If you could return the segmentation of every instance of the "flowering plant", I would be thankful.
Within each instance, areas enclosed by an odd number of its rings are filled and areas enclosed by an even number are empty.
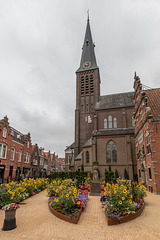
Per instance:
[[[15,203],[10,203],[12,204],[8,204],[2,207],[2,210],[8,211],[9,210],[14,210],[19,208],[19,205]]]
[[[144,201],[144,196],[146,196],[146,189],[143,185],[142,183],[136,184],[138,183],[132,183],[126,180],[117,180],[116,184],[111,184],[107,183],[106,188],[105,186],[101,194],[102,207],[107,210],[106,211],[109,218],[119,219],[117,218],[136,212],[142,205]]]

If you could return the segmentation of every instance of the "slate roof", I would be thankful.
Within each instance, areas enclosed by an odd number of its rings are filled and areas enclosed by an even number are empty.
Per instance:
[[[77,157],[76,156],[75,160],[81,160],[82,158],[82,150]]]
[[[145,90],[145,91],[147,98],[148,105],[151,109],[151,112],[153,116],[153,120],[160,120],[160,88],[156,88],[158,89]]]
[[[119,108],[125,107],[129,107],[133,106],[134,108],[134,92],[127,92],[125,93],[121,93],[108,95],[102,96],[99,97],[99,102],[96,103],[96,110],[108,109]]]
[[[87,68],[87,70],[89,69],[93,69],[98,68],[97,66],[95,54],[94,49],[95,46],[92,40],[92,38],[90,26],[89,19],[87,21],[86,34],[85,32],[84,44],[83,44],[81,60],[79,70],[78,68],[77,72],[84,71],[85,69],[83,65],[84,62],[89,61],[91,63],[91,67]]]
[[[71,145],[66,147],[65,151],[68,150],[74,149],[75,142],[74,141]]]
[[[82,146],[85,147],[91,147],[92,145],[92,138],[91,138]]]

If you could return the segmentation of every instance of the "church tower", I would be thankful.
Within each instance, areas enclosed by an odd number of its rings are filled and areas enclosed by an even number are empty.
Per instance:
[[[88,16],[86,30],[82,52],[80,66],[76,72],[76,99],[75,122],[75,147],[74,152],[76,158],[81,151],[84,144],[89,140],[94,129],[94,114],[96,102],[98,102],[100,94],[100,80],[99,69],[97,65],[96,60],[94,49],[95,46],[92,40],[89,18]]]

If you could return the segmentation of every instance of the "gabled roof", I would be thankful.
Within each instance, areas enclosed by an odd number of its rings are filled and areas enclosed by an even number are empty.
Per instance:
[[[102,96],[99,97],[99,102],[97,102],[96,106],[96,110],[108,109],[119,108],[125,107],[129,107],[133,106],[134,108],[134,92],[128,92],[124,93],[121,93],[108,95]]]
[[[71,145],[66,147],[65,151],[69,150],[74,149],[75,142],[74,141]]]
[[[92,40],[91,30],[90,27],[89,19],[88,17],[86,31],[84,40],[84,44],[83,44],[81,60],[79,70],[78,68],[77,72],[80,72],[85,70],[98,68],[97,66],[96,59],[94,51],[94,48],[95,46]],[[89,62],[89,67],[85,68],[83,64],[86,62]]]
[[[153,116],[153,120],[160,120],[160,88],[156,88],[158,89],[145,90],[145,91],[147,98],[148,105],[151,109],[151,112]]]

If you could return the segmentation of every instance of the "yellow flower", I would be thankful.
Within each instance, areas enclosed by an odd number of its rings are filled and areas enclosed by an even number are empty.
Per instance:
[[[125,189],[124,188],[123,193],[127,193],[127,190]]]
[[[125,197],[122,197],[122,200],[125,200]]]
[[[132,200],[130,198],[129,203],[132,203]]]
[[[79,206],[81,202],[79,201],[77,203]]]
[[[66,194],[67,199],[69,196],[69,194]]]
[[[122,203],[122,201],[117,202],[121,205]]]

